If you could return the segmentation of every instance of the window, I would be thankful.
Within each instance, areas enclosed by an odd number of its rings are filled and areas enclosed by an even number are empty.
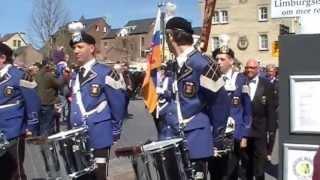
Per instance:
[[[104,47],[107,47],[108,46],[108,42],[104,42]]]
[[[228,11],[226,10],[218,10],[214,12],[213,20],[213,24],[227,24],[228,22]]]
[[[219,19],[219,11],[214,11],[213,22],[213,24],[218,24],[220,20]]]
[[[107,33],[105,32],[107,32],[107,28],[105,26],[103,29],[103,32]]]
[[[135,30],[136,26],[130,26],[126,27],[126,28],[129,34],[130,33],[131,33]]]
[[[220,47],[220,42],[219,37],[213,37],[212,40],[212,49],[214,50]]]
[[[96,25],[96,31],[99,31],[100,29],[99,25]]]
[[[268,50],[268,35],[266,34],[260,34],[259,37],[259,50],[263,50],[261,51],[265,50]]]
[[[259,21],[268,21],[268,8],[266,7],[259,7],[258,11]]]
[[[17,46],[20,47],[21,47],[21,40],[18,40],[17,42]]]
[[[220,12],[221,16],[221,23],[228,23],[228,12],[229,11],[223,10]]]
[[[17,40],[13,40],[13,46],[16,47],[17,45]]]
[[[144,46],[145,44],[145,38],[143,37],[141,37],[141,46]]]

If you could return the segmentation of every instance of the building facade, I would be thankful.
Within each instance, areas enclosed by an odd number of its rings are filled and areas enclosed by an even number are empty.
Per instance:
[[[130,63],[137,62],[146,62],[147,53],[150,51],[151,43],[153,35],[154,26],[155,22],[155,18],[148,18],[146,19],[130,20],[125,24],[123,28],[111,29],[107,34],[102,40],[101,45],[103,49],[101,53],[102,58],[108,61],[113,62],[117,62],[117,61]]]
[[[42,53],[41,53],[30,44],[29,45],[21,47],[15,50],[14,55],[15,56],[14,63],[21,67],[29,67],[35,63],[41,63],[43,59],[43,57]]]
[[[10,33],[6,34],[2,37],[0,37],[0,42],[3,42],[8,45],[11,49],[15,50],[19,48],[27,45],[27,43],[24,37],[25,35],[25,33],[21,32],[16,32],[14,33]]]
[[[222,1],[217,1],[216,4],[214,15],[212,22],[212,26],[209,45],[208,48],[208,53],[212,52],[215,48],[218,48],[220,44],[219,37],[222,33],[228,35],[230,38],[229,46],[235,51],[236,58],[243,64],[250,58],[256,58],[264,65],[272,63],[273,64],[278,64],[279,51],[278,50],[278,38],[280,34],[280,29],[287,31],[289,27],[291,33],[295,32],[297,27],[295,19],[272,19],[271,17],[270,0],[224,0]],[[200,0],[199,2],[203,13],[204,4],[203,0]]]
[[[84,31],[91,35],[95,38],[97,47],[97,52],[98,54],[102,51],[101,40],[110,30],[111,29],[110,25],[107,24],[106,20],[107,19],[103,17],[91,18],[86,18],[82,16],[79,20],[79,21],[83,23],[85,28]]]

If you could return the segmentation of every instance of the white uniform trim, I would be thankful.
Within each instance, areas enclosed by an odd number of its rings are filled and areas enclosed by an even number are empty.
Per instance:
[[[115,89],[124,89],[125,91],[126,87],[126,86],[124,82],[123,77],[122,79],[120,75],[120,79],[117,81],[111,77],[110,76],[106,76],[105,81],[105,83]]]
[[[163,94],[168,88],[168,81],[169,83],[168,77],[166,77],[161,81],[163,81],[162,84],[162,88],[159,84],[156,88],[157,95],[158,94]]]
[[[183,118],[181,108],[179,95],[178,86],[177,80],[175,80],[173,84],[173,89],[176,95],[176,99],[177,113],[179,124],[185,126],[196,116],[194,115],[189,118],[185,119]]]
[[[9,70],[12,66],[11,64],[8,64],[4,66],[0,71],[0,77],[3,77]]]
[[[225,83],[221,76],[217,81],[215,81],[203,75],[201,75],[200,78],[200,86],[201,86],[212,91],[213,92],[217,92],[220,88],[224,86],[225,84]]]
[[[235,91],[236,89],[236,80],[239,73],[240,72],[232,72],[232,70],[230,74],[229,71],[226,75],[226,77],[229,79],[227,79],[225,84],[224,86],[227,91]]]
[[[30,82],[32,81],[22,80],[20,80],[19,86],[20,85],[22,87],[33,89],[33,88],[37,87],[37,83],[34,81]]]
[[[76,97],[76,101],[80,110],[82,117],[86,117],[85,118],[95,113],[99,113],[104,110],[107,106],[108,105],[107,101],[103,101],[95,108],[87,112],[84,106],[82,99],[81,91],[80,90],[80,86],[79,77],[77,74],[75,82],[73,89],[74,94],[75,92]]]
[[[159,112],[168,105],[168,102],[164,102],[167,100],[163,99],[165,100],[159,100],[159,101],[156,108],[157,108],[156,114],[156,118],[159,118]],[[161,105],[160,104],[160,103],[165,103]]]
[[[17,103],[13,103],[2,105],[0,105],[0,109],[3,109],[15,106],[20,104],[21,103],[18,99],[16,102]]]

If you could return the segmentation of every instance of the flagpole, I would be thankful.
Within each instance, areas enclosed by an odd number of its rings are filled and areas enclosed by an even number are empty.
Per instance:
[[[165,0],[161,2],[158,4],[158,8],[159,7],[161,12],[160,21],[160,29],[162,36],[161,35],[162,39],[162,46],[161,48],[162,52],[161,59],[163,63],[165,60],[165,38],[166,40],[165,35],[165,17],[166,15],[164,11],[164,7],[166,6],[166,2]]]

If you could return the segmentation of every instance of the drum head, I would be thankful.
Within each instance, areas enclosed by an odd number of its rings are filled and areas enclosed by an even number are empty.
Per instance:
[[[170,139],[166,140],[153,142],[149,144],[147,144],[142,147],[145,152],[150,152],[148,151],[152,152],[155,151],[162,150],[166,149],[172,146],[172,145],[176,145],[177,144],[183,140],[182,138],[173,138],[175,139]]]
[[[70,137],[76,136],[76,134],[80,134],[84,132],[85,132],[86,128],[84,127],[79,127],[81,128],[72,129],[67,131],[63,131],[52,135],[48,137],[48,140],[57,140],[64,139]]]

